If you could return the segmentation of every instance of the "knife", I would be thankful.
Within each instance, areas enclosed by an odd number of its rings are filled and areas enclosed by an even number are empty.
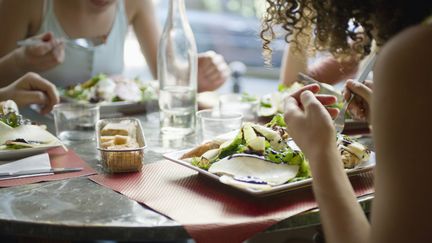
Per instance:
[[[83,168],[79,167],[75,168],[60,168],[42,169],[28,170],[24,170],[13,172],[6,172],[0,173],[0,178],[5,178],[19,176],[33,175],[42,174],[54,173],[55,174],[62,173],[75,172],[83,170]]]

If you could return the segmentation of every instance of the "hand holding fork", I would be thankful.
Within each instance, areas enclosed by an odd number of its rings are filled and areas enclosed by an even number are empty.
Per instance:
[[[341,133],[343,131],[345,124],[345,114],[349,105],[353,100],[355,98],[355,94],[351,93],[347,94],[349,95],[348,100],[346,96],[345,98],[346,100],[340,112],[334,121],[335,128],[337,133]],[[372,69],[376,60],[376,54],[373,54],[367,59],[365,64],[359,76],[356,80],[356,82],[363,84],[364,84],[369,73]],[[356,84],[351,82],[351,87],[356,87]]]

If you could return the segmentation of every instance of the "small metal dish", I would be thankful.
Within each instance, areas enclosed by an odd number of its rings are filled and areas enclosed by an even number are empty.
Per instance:
[[[109,173],[128,172],[141,171],[143,163],[144,155],[144,149],[147,147],[144,134],[141,124],[139,120],[134,118],[113,118],[111,119],[103,119],[98,121],[96,125],[97,148],[100,152],[101,158],[101,163],[104,171]],[[117,123],[124,122],[126,121],[130,122],[135,128],[135,137],[138,144],[138,148],[113,149],[103,148],[101,141],[101,130],[109,123]]]

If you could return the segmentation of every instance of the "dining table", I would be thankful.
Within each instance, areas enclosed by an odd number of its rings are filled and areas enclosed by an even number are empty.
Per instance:
[[[191,237],[181,224],[125,196],[110,189],[97,184],[85,177],[31,184],[0,189],[0,236],[32,237],[45,239],[86,241],[93,240],[181,242],[191,241]],[[157,102],[147,105],[144,113],[123,115],[138,118],[141,122],[147,145],[144,158],[144,164],[148,164],[163,160],[163,154],[169,152],[192,147],[199,141],[195,134],[181,137],[167,137],[160,133],[159,124],[159,114]],[[250,241],[282,232],[287,241],[291,239],[303,239],[307,242],[319,242],[322,237],[321,233],[319,210],[315,208],[280,221],[254,237]],[[71,141],[64,143],[67,147],[73,150],[99,173],[104,173],[100,164],[100,157],[95,140],[75,142]],[[35,122],[46,125],[48,130],[55,134],[54,122],[51,115],[41,115],[33,109],[28,108],[20,110],[23,116]],[[365,213],[369,213],[374,194],[369,194],[358,199]],[[370,142],[370,137],[365,137],[366,140]]]

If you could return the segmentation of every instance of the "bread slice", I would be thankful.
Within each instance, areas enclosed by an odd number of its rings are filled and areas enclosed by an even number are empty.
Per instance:
[[[103,127],[100,133],[101,133],[101,136],[112,136],[117,135],[130,136],[134,136],[135,134],[135,127],[132,123],[128,122],[122,122],[124,121],[117,123],[109,123]]]

